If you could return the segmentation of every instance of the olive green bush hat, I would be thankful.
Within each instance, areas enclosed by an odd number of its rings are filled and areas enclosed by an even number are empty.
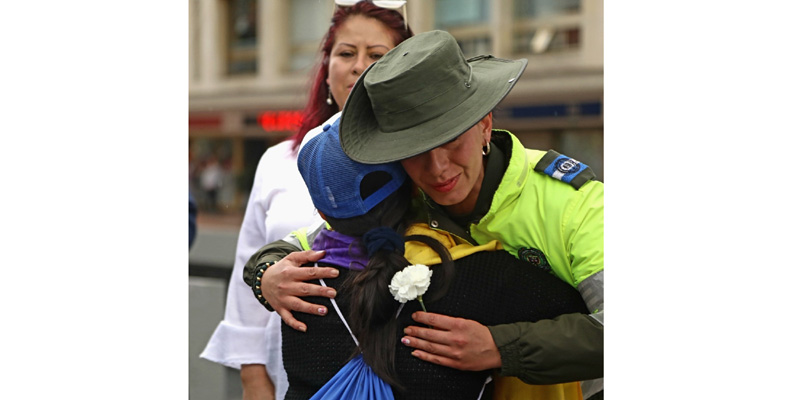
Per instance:
[[[527,59],[513,60],[500,59],[489,56],[479,56],[466,60],[453,36],[443,31],[429,31],[407,39],[365,70],[352,89],[342,111],[340,126],[340,139],[344,152],[353,160],[367,164],[376,164],[402,160],[428,151],[452,140],[479,122],[505,97],[516,83],[527,65]]]

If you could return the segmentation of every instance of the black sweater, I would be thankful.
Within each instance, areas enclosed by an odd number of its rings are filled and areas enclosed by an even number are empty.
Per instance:
[[[484,325],[495,325],[520,321],[534,321],[553,318],[566,313],[588,313],[582,298],[574,288],[547,272],[517,259],[504,251],[478,252],[455,261],[455,275],[447,294],[438,301],[428,302],[423,295],[427,311],[477,321]],[[309,297],[307,301],[328,306],[329,312],[323,317],[296,312],[294,317],[308,325],[307,333],[301,333],[282,323],[283,359],[290,386],[286,395],[287,400],[308,399],[347,363],[355,348],[355,343],[327,298]],[[412,349],[399,342],[407,325],[419,325],[411,319],[411,313],[422,310],[418,301],[409,301],[403,308],[397,322],[396,368],[405,390],[393,389],[396,399],[477,399],[486,377],[493,371],[460,371],[419,360],[411,355]],[[325,280],[327,285],[337,289],[337,303],[346,319],[349,314],[348,294],[338,289],[348,274],[361,272],[340,268],[339,278]],[[492,386],[488,385],[481,399],[491,399]],[[433,280],[437,279],[438,266],[433,266]]]

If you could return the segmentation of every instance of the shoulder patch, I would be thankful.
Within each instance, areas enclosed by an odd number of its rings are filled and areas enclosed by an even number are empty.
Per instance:
[[[534,167],[535,171],[539,172],[569,184],[577,190],[587,182],[596,179],[596,176],[590,167],[576,160],[561,154],[553,150],[549,150]]]

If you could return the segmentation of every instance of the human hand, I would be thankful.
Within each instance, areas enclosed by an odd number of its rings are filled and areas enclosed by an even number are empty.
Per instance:
[[[425,324],[431,327],[409,326],[404,329],[405,336],[400,340],[406,345],[415,349],[412,355],[425,361],[460,370],[477,371],[501,367],[501,357],[489,329],[476,321],[425,312],[415,312],[411,317],[417,322]]]
[[[261,364],[242,364],[240,373],[243,391],[243,400],[275,400],[275,388],[267,373],[265,365]]]
[[[334,299],[336,293],[335,289],[311,283],[306,283],[305,281],[322,278],[336,278],[340,272],[335,268],[326,267],[312,268],[301,268],[300,266],[307,263],[317,261],[324,255],[324,251],[309,251],[295,252],[291,253],[277,263],[267,268],[261,279],[261,285],[262,296],[268,301],[270,305],[281,317],[287,325],[299,331],[306,332],[307,326],[293,317],[292,310],[317,315],[326,315],[328,311],[326,307],[304,301],[299,297],[312,296],[320,296]]]

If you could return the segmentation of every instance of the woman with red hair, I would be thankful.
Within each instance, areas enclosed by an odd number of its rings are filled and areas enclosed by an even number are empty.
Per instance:
[[[241,279],[244,265],[250,256],[263,245],[282,238],[298,227],[310,225],[319,219],[304,183],[297,169],[297,152],[304,139],[319,132],[326,121],[337,119],[352,86],[367,67],[412,34],[399,10],[385,7],[405,6],[403,1],[385,1],[377,2],[381,7],[370,1],[348,2],[337,0],[337,7],[328,30],[321,43],[320,54],[321,58],[315,71],[301,125],[296,134],[266,151],[259,163],[238,240],[235,261],[228,290],[224,320],[219,324],[200,357],[241,370],[244,399],[283,399],[288,386],[281,358],[280,316],[266,311]]]

